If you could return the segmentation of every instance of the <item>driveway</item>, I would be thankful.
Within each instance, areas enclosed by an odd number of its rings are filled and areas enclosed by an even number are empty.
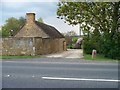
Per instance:
[[[81,49],[67,49],[67,51],[62,52],[58,53],[45,55],[45,57],[54,58],[83,58],[83,50]]]

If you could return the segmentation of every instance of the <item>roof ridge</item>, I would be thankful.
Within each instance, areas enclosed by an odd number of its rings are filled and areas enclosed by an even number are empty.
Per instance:
[[[47,34],[51,37],[54,38],[64,38],[64,36],[54,27],[50,25],[47,25],[47,24],[36,21],[35,20],[35,24],[36,24]]]

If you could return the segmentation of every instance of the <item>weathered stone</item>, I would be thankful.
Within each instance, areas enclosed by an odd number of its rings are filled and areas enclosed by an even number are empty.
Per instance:
[[[47,54],[52,53],[61,52],[65,49],[66,45],[63,44],[66,42],[62,42],[65,40],[63,38],[59,39],[43,38],[35,37],[37,38],[24,37],[20,37],[22,38],[11,38],[13,39],[9,38],[3,38],[2,41],[3,47],[1,49],[2,53],[0,55],[36,55]],[[22,43],[22,44],[19,43],[23,42]],[[31,42],[31,46],[30,44]],[[10,43],[11,42],[13,43]]]
[[[52,53],[61,52],[65,50],[66,50],[66,46],[65,39],[62,34],[53,27],[42,23],[40,23],[36,21],[35,20],[35,14],[33,13],[27,13],[26,16],[26,22],[24,26],[22,28],[14,37],[10,38],[2,38],[0,41],[1,44],[2,42],[2,46],[0,48],[0,55],[36,55],[47,54]],[[1,52],[2,50],[2,54]]]

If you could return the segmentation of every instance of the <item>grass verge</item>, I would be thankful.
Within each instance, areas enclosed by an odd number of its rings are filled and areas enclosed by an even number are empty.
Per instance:
[[[0,59],[21,59],[34,58],[41,58],[41,56],[0,56]]]
[[[82,59],[86,60],[90,60],[103,61],[109,61],[118,62],[120,60],[116,60],[108,58],[107,58],[102,55],[97,54],[95,58],[92,58],[92,55],[88,54],[84,54],[84,58]]]

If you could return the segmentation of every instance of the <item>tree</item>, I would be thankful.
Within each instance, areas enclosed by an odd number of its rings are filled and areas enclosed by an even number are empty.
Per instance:
[[[0,37],[2,37],[2,30],[0,30]]]
[[[13,17],[9,18],[5,21],[7,22],[2,26],[2,37],[7,37],[15,35],[22,27],[25,23],[25,19],[22,17],[21,17],[18,19],[17,19]]]
[[[117,51],[120,51],[120,44],[118,38],[120,38],[120,31],[118,29],[120,25],[120,11],[119,13],[120,7],[120,2],[65,2],[66,0],[63,1],[58,3],[58,7],[57,12],[58,18],[66,20],[64,21],[69,23],[67,24],[73,25],[80,24],[80,28],[84,31],[82,32],[87,35],[86,41],[85,43],[88,43],[92,45],[88,45],[86,44],[88,46],[87,49],[90,46],[91,46],[91,50],[94,48],[96,48],[98,51],[106,56],[113,58],[118,58],[120,59],[120,52]],[[113,56],[114,52],[115,53],[118,52],[116,56]],[[94,47],[96,46],[101,46],[99,47]],[[110,54],[109,56],[106,54]],[[116,50],[111,49],[113,48]],[[115,49],[116,46],[117,49]],[[118,54],[119,56],[117,56]],[[114,57],[111,57],[112,56]]]
[[[44,23],[42,18],[40,17],[38,20],[38,22]]]
[[[19,19],[19,23],[20,25],[19,26],[20,28],[23,27],[24,23],[25,25],[26,19],[24,17],[20,17]]]
[[[13,36],[14,31],[18,30],[19,24],[19,22],[16,18],[12,17],[6,20],[6,24],[2,27],[2,35],[4,36],[8,35]]]
[[[81,27],[83,31],[87,28],[89,28],[86,30],[90,30],[91,27],[94,27],[94,31],[95,29],[99,29],[99,32],[103,32],[108,33],[106,32],[112,31],[112,27],[111,27],[113,20],[117,15],[118,17],[118,12],[119,8],[118,10],[119,6],[118,8],[119,3],[117,2],[112,2],[114,3],[108,2],[96,2],[98,3],[92,2],[60,2],[58,5],[59,7],[57,11],[57,15],[60,17],[57,17],[63,19],[67,22],[72,25],[75,25],[80,23],[82,27]],[[113,10],[116,5],[116,8],[114,13],[114,10]],[[116,11],[116,15],[112,15],[114,14],[113,13],[115,14]],[[115,23],[114,25],[116,25]]]

